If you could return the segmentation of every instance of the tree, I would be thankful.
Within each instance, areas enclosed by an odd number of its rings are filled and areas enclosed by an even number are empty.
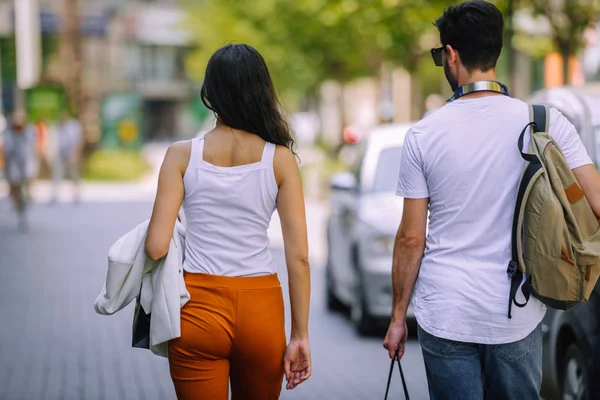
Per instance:
[[[550,26],[552,39],[557,49],[561,54],[563,58],[563,74],[565,84],[570,83],[569,59],[585,47],[584,33],[597,19],[600,13],[600,2],[597,0],[527,0],[535,15],[545,16]]]
[[[341,1],[307,1],[301,2],[289,0],[251,0],[243,2],[236,0],[222,0],[218,2],[186,2],[191,28],[197,40],[198,50],[191,56],[189,65],[197,78],[201,78],[208,59],[217,48],[232,41],[248,43],[258,48],[265,58],[279,87],[285,90],[304,90],[314,88],[323,80],[334,77],[342,81],[347,81],[364,72],[364,61],[353,55],[355,48],[355,35],[351,30],[350,17],[354,10],[350,7],[340,7]]]
[[[377,75],[384,61],[391,61],[410,70],[415,70],[419,58],[424,54],[419,42],[423,33],[433,28],[432,23],[447,2],[443,0],[252,0],[242,2],[238,0],[221,0],[217,2],[198,2],[187,0],[183,2],[188,10],[190,25],[200,47],[190,59],[189,65],[199,79],[202,75],[204,67],[210,56],[216,48],[232,40],[245,42],[257,46],[268,62],[279,88],[304,91],[316,88],[323,80],[330,79],[347,82],[357,77]]]
[[[74,114],[79,116],[81,107],[83,101],[82,82],[82,62],[79,0],[64,0],[62,6],[63,27],[60,37],[60,42],[62,65],[69,66],[62,71],[62,84],[64,85],[69,103],[69,107]]]
[[[516,78],[515,74],[516,70],[516,54],[515,47],[513,43],[513,39],[515,34],[514,21],[515,7],[519,5],[517,0],[506,0],[505,25],[505,43],[507,50],[507,59],[509,74],[509,83],[511,88],[516,87]]]

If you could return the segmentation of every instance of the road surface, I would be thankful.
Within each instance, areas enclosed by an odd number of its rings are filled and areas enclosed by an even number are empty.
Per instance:
[[[28,232],[19,232],[7,200],[0,199],[0,400],[81,400],[85,399],[128,400],[175,399],[174,390],[170,380],[167,361],[144,350],[130,348],[133,310],[131,306],[113,316],[95,315],[92,305],[102,286],[106,272],[108,248],[117,238],[150,215],[152,202],[121,194],[112,196],[108,187],[100,200],[75,206],[64,203],[55,205],[35,204],[31,211],[31,225]],[[357,336],[345,315],[327,313],[324,306],[322,265],[324,246],[321,229],[324,216],[323,207],[309,205],[307,209],[312,253],[312,279],[313,289],[310,330],[314,369],[312,378],[291,392],[283,390],[281,398],[285,400],[315,399],[340,400],[383,399],[389,364],[381,337],[362,338]],[[422,359],[417,343],[413,340],[409,343],[403,363],[412,399],[428,399]],[[273,227],[270,231],[273,251],[282,282],[286,282],[282,243],[275,217]],[[393,399],[402,399],[400,380],[396,372],[393,384]]]

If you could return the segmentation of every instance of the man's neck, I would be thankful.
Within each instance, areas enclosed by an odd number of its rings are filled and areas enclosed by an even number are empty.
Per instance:
[[[497,81],[496,73],[494,69],[489,69],[491,70],[485,72],[478,70],[476,70],[469,74],[461,78],[459,76],[459,86],[481,81]],[[469,93],[462,97],[469,98],[474,98],[501,95],[500,93],[484,91],[479,92],[475,92]]]

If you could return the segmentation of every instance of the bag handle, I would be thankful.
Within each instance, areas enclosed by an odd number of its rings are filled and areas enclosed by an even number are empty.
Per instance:
[[[386,391],[385,396],[385,400],[389,399],[388,398],[389,391],[394,367],[394,362],[397,362],[402,382],[405,398],[407,400],[409,400],[409,394],[406,383],[402,368],[400,362],[399,356],[399,352],[397,349],[394,359],[392,359],[389,374]]]

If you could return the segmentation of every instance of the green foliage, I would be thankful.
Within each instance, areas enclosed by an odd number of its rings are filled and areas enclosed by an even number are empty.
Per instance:
[[[189,14],[189,26],[193,33],[199,48],[188,60],[188,68],[197,79],[201,79],[207,62],[216,49],[229,42],[247,43],[257,48],[264,56],[279,87],[284,90],[310,91],[327,79],[335,79],[344,83],[360,76],[377,75],[383,62],[390,61],[414,71],[418,61],[426,52],[420,41],[425,33],[429,33],[430,42],[437,42],[432,23],[448,4],[447,0],[232,0],[207,1],[181,0]]]
[[[94,151],[85,163],[84,168],[83,178],[92,181],[134,181],[140,179],[151,170],[151,166],[141,153],[138,151],[107,149]]]
[[[215,50],[228,43],[247,43],[257,48],[265,57],[277,86],[289,100],[310,92],[314,93],[323,81],[329,79],[346,82],[362,76],[378,76],[382,63],[388,62],[419,74],[421,82],[428,86],[425,91],[434,91],[435,85],[427,84],[437,71],[429,68],[424,63],[429,62],[428,49],[439,44],[439,39],[433,23],[446,7],[461,0],[224,0],[212,1],[180,0],[189,15],[188,24],[198,46],[187,61],[188,70],[194,78],[201,80],[208,60]],[[548,19],[552,34],[533,38],[523,33],[508,34],[506,47],[513,47],[534,57],[541,57],[556,48],[564,54],[576,54],[583,46],[583,32],[600,14],[600,0],[492,0],[507,17],[507,27],[510,28],[510,11],[528,10],[535,16]]]
[[[538,0],[523,0],[525,4],[530,6],[535,15],[544,16],[550,25],[552,38],[558,50],[567,55],[574,55],[585,47],[584,33],[597,19],[600,15],[600,1],[596,0],[564,0],[560,1]]]
[[[584,37],[585,30],[593,24],[600,16],[600,0],[495,0],[496,4],[505,15],[509,8],[509,3],[513,3],[514,11],[524,11],[529,13],[534,19],[548,22],[549,32],[536,35],[528,34],[516,31],[512,44],[515,48],[533,57],[541,57],[553,51],[559,51],[565,55],[575,55],[585,46]]]

